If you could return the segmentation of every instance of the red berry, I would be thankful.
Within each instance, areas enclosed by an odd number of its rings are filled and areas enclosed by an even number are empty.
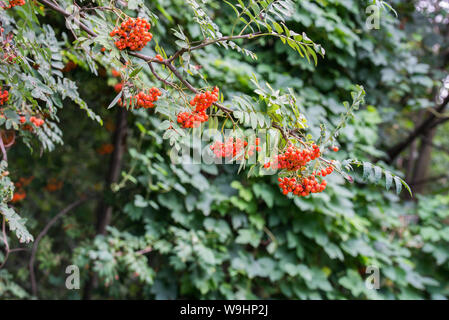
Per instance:
[[[2,88],[0,88],[0,105],[3,105],[7,103],[9,99],[9,92],[6,90],[2,90]]]
[[[202,93],[197,94],[190,102],[190,106],[195,106],[195,111],[198,112],[204,111],[210,107],[214,102],[218,101],[218,94],[219,90],[216,86],[213,90],[213,91]]]
[[[21,6],[25,5],[25,0],[9,0],[9,5],[5,7],[8,9],[16,6]]]
[[[113,77],[120,77],[121,75],[122,74],[118,71],[114,69],[112,69],[111,72]]]
[[[157,88],[153,87],[148,90],[148,94],[143,91],[142,91],[130,98],[130,105],[132,105],[134,109],[145,108],[145,109],[154,107],[154,104],[162,94],[160,90]],[[118,103],[121,107],[124,105],[120,98]],[[118,84],[115,88],[116,91],[121,88],[120,84]]]
[[[119,27],[110,32],[110,37],[119,36],[119,39],[115,41],[116,47],[120,50],[124,50],[127,48],[133,51],[139,51],[152,39],[152,35],[149,31],[151,26],[145,19],[141,18],[127,18],[129,19],[123,22]]]

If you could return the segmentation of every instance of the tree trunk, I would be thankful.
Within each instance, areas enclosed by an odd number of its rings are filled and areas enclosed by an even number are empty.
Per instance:
[[[406,175],[406,181],[410,181],[409,182],[413,181],[414,170],[415,164],[416,161],[415,161],[417,150],[417,145],[416,140],[411,143],[411,144],[409,152],[409,156],[407,160]]]
[[[417,182],[426,180],[428,174],[431,161],[432,143],[434,137],[436,133],[436,128],[435,128],[421,138],[421,144],[419,150],[419,154],[414,167],[414,171],[413,178],[411,182],[411,185],[415,193],[421,193],[425,190],[426,184],[424,183],[415,183]]]
[[[433,112],[418,126],[407,136],[407,138],[390,148],[387,152],[388,157],[387,162],[389,163],[393,163],[397,156],[409,146],[413,141],[421,136],[426,135],[430,132],[439,124],[444,123],[437,121],[437,117]],[[449,93],[441,104],[435,108],[436,113],[443,113],[445,109],[449,103]],[[448,120],[446,118],[439,120]]]
[[[120,108],[117,115],[116,126],[113,139],[114,149],[110,162],[108,172],[105,180],[106,182],[105,189],[106,187],[106,192],[110,192],[110,188],[111,184],[117,182],[120,176],[123,155],[124,155],[126,147],[127,127],[127,112],[124,108]],[[99,203],[97,214],[97,221],[96,228],[97,234],[106,234],[106,228],[110,223],[113,207],[105,202],[104,198],[102,198]]]

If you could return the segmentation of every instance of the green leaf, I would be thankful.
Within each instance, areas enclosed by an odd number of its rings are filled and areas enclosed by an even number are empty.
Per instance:
[[[367,162],[363,162],[363,179],[365,179],[369,178],[372,172],[372,167],[374,167],[370,164],[372,163]]]
[[[129,74],[129,78],[132,78],[136,76],[143,68],[144,67],[140,67],[140,68],[135,69]]]
[[[387,190],[389,190],[391,186],[393,179],[392,174],[390,172],[386,171],[385,174],[385,186]]]
[[[109,105],[107,109],[109,109],[115,106],[121,97],[122,97],[123,91],[121,91],[114,99]]]
[[[11,208],[9,208],[6,204],[2,203],[0,205],[0,212],[4,215],[9,226],[10,230],[15,232],[17,237],[21,243],[27,243],[34,240],[33,236],[29,232],[25,226],[26,220],[22,218]]]
[[[400,178],[396,176],[395,175],[394,180],[396,187],[396,193],[399,194],[400,194],[400,193],[402,189],[402,183]]]

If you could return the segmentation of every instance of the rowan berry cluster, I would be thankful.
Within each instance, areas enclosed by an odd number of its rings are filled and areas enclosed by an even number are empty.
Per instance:
[[[214,102],[218,101],[218,96],[219,90],[216,86],[213,90],[198,94],[190,101],[190,105],[196,108],[190,112],[182,112],[178,114],[177,118],[177,122],[184,128],[193,128],[199,127],[200,124],[207,121],[209,117],[206,113],[206,111]]]
[[[114,85],[114,90],[116,93],[120,93],[118,92],[122,91],[123,85],[123,83],[116,83],[118,84]]]
[[[147,109],[148,108],[153,108],[155,103],[162,94],[160,90],[158,88],[152,87],[152,88],[148,90],[148,94],[143,91],[140,92],[136,95],[131,98],[130,97],[129,104],[131,105],[136,109],[143,108]],[[123,106],[123,104],[122,99],[118,100],[119,105]]]
[[[323,177],[324,177],[330,174],[334,171],[334,167],[332,166],[328,166],[328,167],[323,169],[316,174]]]
[[[300,149],[296,147],[291,145],[287,149],[284,153],[274,157],[273,161],[264,164],[264,168],[270,168],[283,169],[289,171],[295,171],[299,170],[303,167],[309,162],[321,156],[320,148],[316,145],[312,145],[312,150],[306,149]]]
[[[195,112],[201,112],[207,110],[214,102],[218,101],[218,96],[219,90],[216,86],[212,91],[208,91],[203,93],[198,94],[190,101],[190,105],[194,107],[195,107]]]
[[[15,140],[15,134],[14,130],[0,130],[0,132],[1,140],[2,140],[5,147],[6,148],[8,148],[14,144]]]
[[[17,190],[14,194],[11,200],[12,203],[15,203],[24,200],[26,197],[26,193],[24,189],[26,187],[33,181],[34,177],[32,176],[28,178],[23,178],[25,177],[20,178],[18,182],[15,183],[15,188],[16,186]]]
[[[62,70],[62,72],[70,72],[75,69],[76,69],[78,65],[73,61],[71,60],[69,61],[68,61]]]
[[[1,62],[5,63],[12,64],[14,63],[16,58],[17,58],[15,47],[12,43],[12,40],[13,36],[11,32],[7,35],[4,35],[4,31],[5,31],[3,27],[0,27],[0,58]],[[1,6],[2,2],[0,0],[0,8],[3,7]]]
[[[0,87],[0,105],[4,105],[9,99],[9,92],[6,90],[2,90]]]
[[[178,114],[177,118],[177,122],[184,128],[195,128],[199,127],[200,124],[207,121],[209,117],[208,116],[204,111],[200,111],[202,112],[182,112]]]
[[[9,9],[16,6],[21,6],[25,5],[25,0],[9,0],[9,5],[5,8],[8,9]]]
[[[252,156],[254,153],[254,149],[260,153],[263,149],[259,146],[260,142],[260,138],[256,138],[255,145],[249,145],[248,147],[248,142],[239,138],[230,137],[223,142],[219,141],[215,141],[210,147],[214,154],[218,158],[232,158],[240,155],[238,160],[242,160],[243,156]]]
[[[127,18],[129,19],[121,23],[120,27],[116,28],[110,32],[110,37],[119,36],[119,39],[115,41],[116,47],[120,50],[124,50],[128,48],[133,51],[139,51],[152,39],[152,35],[149,31],[151,26],[145,19],[141,18]]]
[[[43,119],[35,117],[36,116],[31,116],[29,120],[30,120],[31,124],[32,123],[37,127],[43,126],[42,125],[46,122]],[[20,123],[24,124],[26,122],[26,118],[25,116],[21,116],[19,120],[20,122]]]
[[[20,191],[20,190],[16,192],[15,192],[12,197],[11,202],[14,203],[21,201],[26,198],[26,192],[24,191]]]
[[[137,106],[140,108],[153,108],[154,106],[154,102],[156,102],[161,94],[162,94],[160,90],[158,88],[152,87],[147,94],[143,91],[139,93],[136,97],[137,101]]]
[[[213,152],[217,158],[224,157],[229,158],[234,157],[242,152],[243,149],[248,145],[247,141],[243,140],[239,138],[234,139],[233,137],[229,137],[225,142],[217,141],[215,141],[213,145],[210,146],[210,148]]]
[[[60,181],[54,178],[52,178],[48,180],[47,184],[44,188],[49,192],[54,192],[60,190],[63,186],[63,181]]]
[[[114,148],[114,145],[110,144],[103,144],[96,150],[98,154],[103,155],[109,154],[113,152]]]
[[[120,71],[118,71],[114,69],[112,69],[111,72],[113,77],[120,77],[121,75]]]
[[[17,57],[14,53],[10,53],[7,52],[3,53],[2,59],[1,57],[2,62],[5,62],[10,64],[14,63],[14,62]]]
[[[43,125],[44,124],[44,120],[39,118],[37,118],[33,116],[31,118],[30,116],[30,121],[37,127],[39,127]]]
[[[325,190],[327,183],[324,179],[321,182],[317,181],[315,175],[312,174],[309,178],[298,179],[294,177],[290,178],[286,177],[282,178],[278,178],[279,183],[279,187],[281,188],[284,195],[291,193],[298,196],[307,196],[312,193],[319,193]]]

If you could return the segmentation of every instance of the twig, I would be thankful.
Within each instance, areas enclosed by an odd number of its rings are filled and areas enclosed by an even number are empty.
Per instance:
[[[5,257],[1,265],[0,264],[0,269],[5,265],[10,253],[30,250],[27,248],[18,248],[10,249],[9,244],[7,240],[6,231],[6,220],[5,216],[3,216],[2,229],[2,239],[5,245]]]
[[[178,87],[175,84],[169,81],[164,79],[155,71],[153,66],[151,62],[148,62],[148,63],[150,70],[157,80],[158,80],[168,86],[175,88]]]
[[[449,176],[447,175],[443,175],[439,176],[433,176],[416,181],[411,183],[412,186],[420,185],[422,184],[426,184],[432,182],[432,183],[440,180],[449,179]]]
[[[7,162],[8,161],[7,154],[3,141],[2,137],[0,137],[0,148],[2,152],[3,156],[3,160]]]
[[[145,248],[134,252],[134,254],[139,255],[141,255],[151,252],[153,248],[151,247],[147,247]],[[124,253],[122,251],[115,253],[115,256],[119,256],[117,257],[123,256]]]
[[[39,243],[41,240],[47,233],[52,226],[62,217],[68,213],[88,200],[92,199],[94,197],[82,197],[66,207],[53,217],[39,234],[36,238],[32,248],[32,253],[29,262],[29,268],[32,291],[33,296],[37,296],[37,286],[34,268],[34,264],[37,251]]]
[[[227,41],[239,39],[249,39],[257,37],[262,35],[262,32],[256,32],[258,33],[253,33],[249,34],[234,36],[226,36],[215,39],[211,39],[205,40],[200,44],[199,45],[188,48],[183,48],[177,51],[172,57],[167,60],[171,62],[184,53],[200,49],[212,44]]]
[[[0,266],[0,269],[5,265],[7,260],[9,256],[10,251],[8,242],[6,232],[6,217],[4,216],[3,215],[2,230],[3,241],[5,245],[5,251],[6,251],[4,260]]]
[[[419,125],[410,133],[406,139],[402,141],[390,148],[387,152],[389,158],[388,161],[390,163],[394,161],[398,155],[410,145],[415,139],[424,134],[428,132],[433,128],[449,120],[449,118],[442,118],[438,120],[436,114],[432,113]],[[434,109],[437,114],[441,114],[446,108],[449,103],[449,93],[441,104]]]

